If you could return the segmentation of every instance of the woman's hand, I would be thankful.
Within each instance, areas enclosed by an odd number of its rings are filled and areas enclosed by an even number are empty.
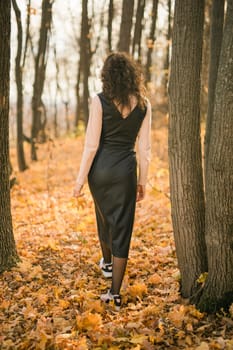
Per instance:
[[[73,196],[77,198],[82,197],[80,196],[84,196],[83,195],[82,191],[83,185],[76,183],[73,191]]]
[[[137,195],[136,200],[137,202],[143,200],[145,196],[145,186],[138,184],[137,187]]]

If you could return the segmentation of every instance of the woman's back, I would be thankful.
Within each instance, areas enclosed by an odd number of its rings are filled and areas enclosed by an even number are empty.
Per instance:
[[[129,112],[127,116],[123,117],[122,113],[118,109],[113,102],[110,102],[102,93],[98,95],[101,101],[103,113],[102,127],[102,131],[100,143],[100,147],[112,147],[118,149],[133,150],[138,133],[146,113],[146,108],[143,110],[137,105]]]

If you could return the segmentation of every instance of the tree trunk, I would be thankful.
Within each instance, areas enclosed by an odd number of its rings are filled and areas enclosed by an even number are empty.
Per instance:
[[[109,1],[108,16],[108,49],[110,53],[112,50],[112,25],[114,14],[114,9],[113,0],[111,0]]]
[[[82,50],[81,55],[83,55],[83,105],[84,119],[85,125],[87,125],[89,113],[89,79],[90,71],[91,55],[90,34],[90,28],[88,16],[88,2],[87,0],[83,0],[83,10],[82,14],[83,20],[83,28],[84,34],[83,32],[81,47],[82,45]]]
[[[81,53],[80,56],[78,71],[77,77],[76,90],[76,95],[77,101],[76,110],[75,123],[75,127],[79,127],[78,126],[79,121],[82,119],[82,110],[83,110],[82,106],[82,102],[80,89],[81,81],[81,74],[82,66],[81,57]]]
[[[45,141],[45,135],[46,115],[44,105],[42,99],[43,90],[44,86],[46,69],[47,59],[46,55],[48,46],[48,34],[50,30],[52,17],[52,8],[53,0],[43,0],[42,5],[42,13],[41,20],[40,35],[38,49],[35,62],[35,76],[33,88],[32,107],[32,120],[31,137],[32,141],[31,156],[32,160],[37,160],[36,142],[40,136],[42,142]]]
[[[208,104],[206,124],[205,143],[205,180],[206,178],[206,166],[208,161],[209,147],[210,138],[214,107],[215,93],[216,84],[218,71],[220,54],[221,50],[223,30],[224,18],[224,0],[214,0],[212,6],[211,22],[210,53],[211,51],[210,58],[209,76],[208,89]]]
[[[166,99],[167,101],[167,93],[168,77],[170,61],[170,50],[171,32],[171,0],[167,0],[167,8],[168,14],[167,19],[168,23],[166,39],[166,51],[164,65],[164,73],[163,80],[162,84],[164,88],[164,96]]]
[[[81,29],[80,52],[80,58],[78,76],[76,88],[77,103],[76,118],[76,127],[78,124],[79,120],[83,119],[86,126],[87,125],[89,112],[89,78],[90,72],[91,54],[90,31],[90,25],[88,15],[88,0],[82,0],[82,16]],[[80,86],[82,86],[82,95],[80,95]]]
[[[30,25],[31,15],[30,11],[31,5],[31,0],[28,0],[27,9],[26,27],[25,44],[24,48],[23,61],[22,65],[23,67],[24,68],[26,60],[28,45],[30,38]]]
[[[122,16],[120,30],[120,38],[118,46],[118,50],[120,51],[129,52],[130,48],[130,44],[131,34],[133,15],[134,5],[134,0],[123,0],[122,12]]]
[[[142,22],[144,14],[145,4],[145,0],[138,0],[136,16],[136,21],[135,25],[133,41],[132,49],[132,53],[133,57],[136,53],[136,57],[139,62],[141,62],[141,43],[142,29],[143,27]],[[137,49],[137,53],[136,51]]]
[[[219,64],[215,95],[215,101],[209,147],[209,153],[207,161],[206,177],[206,235],[208,262],[208,274],[201,299],[198,305],[202,311],[213,312],[229,306],[233,301],[233,175],[233,99],[233,37],[232,33],[233,23],[233,0],[228,0],[228,3]]]
[[[9,156],[9,87],[10,79],[9,81],[10,65],[10,30],[11,0],[0,0],[0,29],[1,33],[0,48],[1,55],[0,56],[0,273],[16,265],[18,260],[13,233],[10,199],[10,190],[9,171],[10,167]]]
[[[212,0],[206,0],[205,3],[205,11],[204,22],[203,39],[202,60],[201,81],[201,96],[200,105],[201,121],[206,119],[207,112],[208,96],[208,85],[209,71],[210,49],[210,20],[211,16]]]
[[[146,83],[150,82],[151,81],[151,77],[152,59],[152,55],[154,47],[155,37],[155,33],[157,17],[158,7],[158,0],[153,0],[153,7],[152,9],[150,34],[149,36],[147,45],[148,49],[147,54],[147,58],[145,70],[145,77]]]
[[[18,42],[17,53],[15,61],[15,71],[17,90],[17,156],[19,171],[23,171],[27,169],[24,152],[24,147],[23,124],[23,95],[22,68],[21,64],[22,48],[23,34],[22,30],[21,13],[17,4],[16,0],[12,0],[12,2],[16,18],[18,30]]]
[[[205,213],[201,155],[200,126],[200,78],[202,51],[202,41],[204,10],[204,0],[176,0],[175,7],[172,49],[171,73],[169,85],[169,102],[170,106],[169,129],[169,156],[170,178],[171,206],[172,218],[178,263],[181,275],[181,293],[183,297],[189,297],[196,291],[196,281],[202,272],[207,271],[206,250],[204,232],[204,217]]]

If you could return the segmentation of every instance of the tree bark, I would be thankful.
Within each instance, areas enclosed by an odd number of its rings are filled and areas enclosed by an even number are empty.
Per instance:
[[[141,42],[142,30],[143,26],[142,22],[144,14],[145,4],[145,0],[138,0],[136,16],[136,21],[135,25],[133,41],[132,49],[132,53],[133,57],[136,53],[136,57],[139,62],[141,62]]]
[[[171,209],[178,264],[181,275],[181,293],[183,297],[190,297],[196,290],[196,281],[202,272],[207,270],[206,248],[204,234],[204,213],[205,213],[201,155],[200,126],[200,80],[202,49],[202,41],[204,10],[204,0],[176,0],[175,7],[172,49],[171,72],[169,86],[169,103],[170,107],[169,128],[169,159],[170,175]]]
[[[88,0],[82,0],[82,16],[81,29],[80,52],[80,58],[78,76],[76,88],[77,103],[76,120],[76,127],[78,124],[79,120],[83,119],[86,126],[87,125],[89,113],[89,81],[91,58],[92,54],[91,53],[90,30],[90,24],[88,16]],[[80,94],[80,85],[82,85],[82,97]]]
[[[151,21],[150,35],[149,36],[147,46],[148,46],[147,57],[146,65],[145,70],[145,77],[146,83],[150,82],[151,81],[151,77],[152,59],[152,55],[154,47],[155,37],[155,33],[157,17],[158,9],[158,0],[153,0],[152,16]]]
[[[81,83],[81,76],[82,64],[81,59],[81,55],[80,53],[80,58],[79,63],[77,76],[76,91],[77,104],[76,107],[75,125],[75,127],[78,127],[79,121],[84,118],[82,118],[82,103],[80,87]]]
[[[205,0],[205,11],[204,22],[203,39],[202,60],[201,82],[201,101],[200,106],[201,120],[206,120],[207,113],[208,95],[208,85],[209,71],[210,49],[210,20],[211,16],[212,0]]]
[[[87,0],[83,0],[83,10],[82,14],[83,20],[83,30],[84,32],[82,36],[82,44],[81,42],[82,48],[81,55],[83,55],[83,61],[82,59],[83,65],[83,108],[85,125],[87,125],[89,113],[89,77],[90,73],[91,53],[90,32],[90,27],[88,17],[88,2]]]
[[[18,30],[18,42],[17,53],[15,61],[15,72],[17,91],[17,156],[19,171],[23,171],[27,169],[24,152],[24,147],[23,124],[23,89],[22,72],[23,70],[21,65],[22,49],[23,35],[21,17],[21,13],[17,4],[16,0],[12,0],[12,2],[16,18]]]
[[[233,37],[232,33],[233,23],[233,0],[228,0],[228,3],[219,64],[215,95],[215,100],[210,138],[209,153],[207,160],[206,179],[206,235],[208,262],[208,274],[201,299],[198,305],[201,311],[214,312],[222,308],[228,307],[233,301],[233,194],[233,107]]]
[[[46,118],[45,107],[42,100],[42,97],[45,79],[47,59],[46,55],[48,46],[48,34],[50,30],[52,17],[52,10],[53,0],[43,0],[42,5],[42,11],[39,42],[38,49],[35,62],[35,75],[33,88],[32,107],[32,118],[31,137],[32,141],[31,156],[32,160],[37,160],[36,143],[40,135],[42,143],[45,139],[45,132]]]
[[[114,14],[114,7],[113,0],[109,0],[108,17],[108,49],[110,53],[112,50],[112,25]]]
[[[210,49],[210,63],[209,70],[208,93],[208,104],[206,124],[205,143],[205,161],[204,165],[205,173],[205,180],[206,178],[206,170],[208,159],[210,138],[214,107],[215,95],[215,91],[218,71],[220,54],[221,50],[223,32],[224,16],[224,6],[225,0],[213,0],[212,8],[211,21]]]
[[[122,16],[120,30],[120,38],[118,46],[118,50],[120,51],[127,52],[127,54],[130,50],[131,36],[132,23],[133,17],[134,4],[134,0],[123,0],[122,12]]]
[[[10,33],[11,27],[10,23],[11,7],[11,0],[0,0],[0,29],[1,33],[0,48],[1,55],[0,56],[0,273],[16,265],[18,258],[13,233],[10,198],[10,189],[9,172],[10,168],[9,155],[9,86],[10,80],[9,76],[10,72]]]
[[[164,71],[163,82],[162,82],[164,89],[164,98],[165,96],[167,101],[167,93],[168,77],[170,61],[170,50],[171,32],[171,0],[167,0],[167,8],[168,14],[167,18],[168,24],[166,38],[166,51],[164,65]]]
[[[28,0],[27,9],[26,27],[25,42],[23,58],[23,62],[22,64],[23,68],[25,66],[26,58],[27,54],[28,44],[30,40],[30,25],[31,15],[30,11],[31,5],[31,0]]]

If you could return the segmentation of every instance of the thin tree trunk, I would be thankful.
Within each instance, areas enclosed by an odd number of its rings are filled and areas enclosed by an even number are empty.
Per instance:
[[[164,64],[164,69],[163,84],[162,82],[164,89],[164,97],[167,97],[167,93],[168,77],[170,61],[170,51],[171,33],[171,0],[167,0],[167,7],[168,15],[167,19],[168,23],[166,39],[166,44],[167,42],[166,48],[166,52]]]
[[[77,77],[76,92],[77,103],[76,108],[75,123],[75,127],[77,127],[79,122],[82,118],[81,119],[82,113],[82,101],[80,93],[81,77],[82,64],[81,59],[81,53],[80,55],[80,59],[79,64]]]
[[[0,29],[1,33],[0,48],[1,55],[0,56],[0,273],[16,265],[17,261],[19,260],[16,249],[13,232],[11,212],[10,195],[10,184],[9,177],[10,173],[9,150],[9,92],[10,76],[9,78],[10,70],[10,33],[11,27],[10,23],[11,7],[11,0],[0,0]]]
[[[17,53],[15,61],[15,71],[17,90],[17,156],[19,171],[23,171],[27,169],[24,152],[24,147],[23,124],[23,94],[22,69],[21,62],[22,50],[23,34],[22,30],[21,13],[17,4],[16,0],[12,0],[12,2],[16,18],[18,30],[18,42]]]
[[[108,17],[108,49],[110,53],[112,50],[112,25],[114,14],[114,7],[113,0],[109,0]]]
[[[80,58],[78,76],[76,88],[77,103],[76,118],[75,123],[77,127],[79,120],[83,119],[86,126],[87,125],[89,112],[89,84],[88,84],[90,72],[91,55],[90,32],[90,26],[88,16],[88,0],[82,0],[82,18],[81,29],[80,52]],[[80,86],[82,86],[82,95],[80,95]]]
[[[82,59],[83,65],[83,105],[84,119],[85,125],[87,125],[89,113],[89,79],[90,71],[91,55],[90,34],[90,27],[88,17],[88,2],[87,0],[83,0],[83,10],[82,14],[83,20],[83,30],[84,32],[82,38],[83,38],[82,42],[82,46],[83,50],[81,51],[81,55],[83,55],[83,61]]]
[[[61,95],[61,90],[59,82],[59,66],[57,58],[57,55],[56,46],[54,46],[54,57],[56,69],[56,88],[54,102],[54,120],[53,124],[54,126],[54,134],[55,138],[57,138],[59,134],[58,133],[58,124],[57,117],[58,113],[57,100],[59,92]]]
[[[210,55],[209,79],[208,86],[208,104],[206,124],[205,143],[205,161],[204,165],[205,173],[205,180],[206,178],[206,170],[208,159],[210,138],[214,108],[215,98],[215,91],[218,72],[219,63],[222,41],[223,32],[224,16],[224,0],[213,0],[212,9],[211,20]]]
[[[145,0],[138,0],[136,16],[136,21],[135,25],[133,41],[132,49],[132,53],[133,57],[136,53],[136,57],[139,62],[141,62],[141,42],[142,30],[143,26],[142,22],[144,14],[145,4]]]
[[[27,53],[29,38],[30,40],[30,21],[31,17],[30,14],[31,0],[28,0],[27,8],[27,12],[26,27],[26,31],[25,44],[23,57],[23,61],[22,66],[24,67],[25,65]]]
[[[70,130],[69,114],[69,105],[68,101],[65,101],[64,103],[65,109],[65,113],[66,129],[66,133],[68,134]]]
[[[128,52],[130,51],[131,35],[132,24],[133,16],[134,4],[134,0],[123,0],[122,12],[122,16],[120,30],[120,38],[118,46],[118,50],[121,51]]]
[[[200,132],[200,80],[202,49],[202,42],[204,11],[204,0],[176,0],[175,8],[173,34],[171,71],[169,89],[170,108],[169,127],[169,156],[170,178],[171,206],[172,218],[178,263],[181,275],[181,295],[188,298],[196,291],[196,282],[201,273],[207,270],[206,248],[204,234],[205,227],[204,218],[205,213],[202,168]]]
[[[147,83],[151,81],[151,75],[152,59],[152,55],[154,47],[155,37],[155,33],[157,17],[158,9],[158,0],[153,0],[153,7],[152,9],[150,34],[148,40],[148,45],[147,43],[148,49],[147,54],[147,58],[145,70],[145,79]]]
[[[45,111],[44,105],[42,100],[42,96],[44,87],[46,68],[46,54],[48,46],[48,34],[50,30],[52,17],[52,8],[53,0],[43,0],[42,5],[42,11],[40,33],[39,43],[38,48],[38,52],[36,57],[35,66],[35,76],[33,88],[32,107],[32,113],[33,115],[32,120],[31,137],[32,141],[31,156],[32,160],[37,160],[36,143],[38,139],[40,132],[41,141],[44,141],[45,133],[46,116]]]
[[[233,23],[233,0],[228,0],[227,10],[218,70],[218,75],[216,84],[215,99],[210,137],[209,152],[207,160],[206,177],[206,236],[208,260],[208,274],[201,299],[198,305],[201,311],[214,312],[222,308],[228,307],[233,301],[233,198],[233,133],[233,105],[232,101],[233,93],[233,37],[232,33]]]

